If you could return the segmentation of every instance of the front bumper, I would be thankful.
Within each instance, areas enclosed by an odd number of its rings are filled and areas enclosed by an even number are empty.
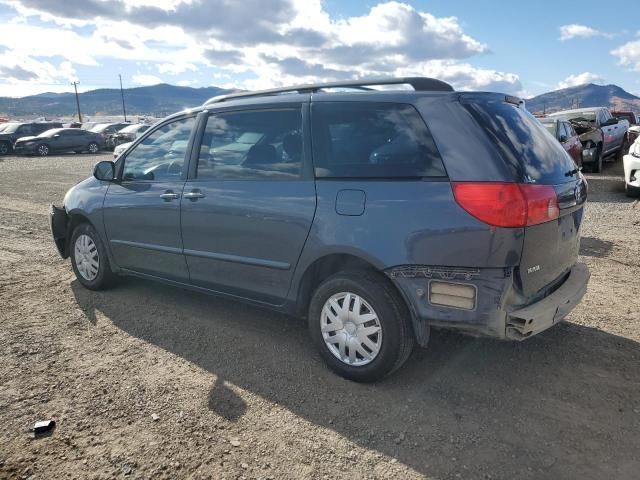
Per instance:
[[[630,154],[628,154],[623,157],[623,159],[625,182],[629,185],[633,187],[640,188],[640,157],[636,157]],[[631,179],[633,175],[634,179]]]
[[[68,225],[68,216],[64,208],[57,207],[52,204],[49,210],[49,221],[52,234],[57,250],[62,258],[67,258],[69,255],[67,247]]]
[[[24,144],[18,143],[14,145],[14,149],[13,149],[16,154],[32,154],[36,152],[36,144]]]
[[[562,282],[550,293],[534,303],[528,305],[516,288],[512,268],[496,269],[469,269],[438,267],[397,267],[386,272],[403,295],[411,309],[414,328],[419,343],[424,344],[428,338],[427,327],[434,327],[458,330],[474,336],[486,336],[506,340],[523,340],[543,331],[557,323],[569,313],[580,301],[585,294],[590,275],[587,266],[581,263],[576,263]],[[432,303],[430,286],[433,281],[476,288],[474,308],[457,308],[444,306]]]

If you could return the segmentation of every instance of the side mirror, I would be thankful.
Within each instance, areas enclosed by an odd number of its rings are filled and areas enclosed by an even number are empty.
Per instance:
[[[115,177],[115,164],[111,161],[100,161],[95,165],[93,175],[97,179],[103,181],[113,181]]]
[[[561,135],[559,139],[560,142],[563,143],[567,141],[567,136],[563,135]]]

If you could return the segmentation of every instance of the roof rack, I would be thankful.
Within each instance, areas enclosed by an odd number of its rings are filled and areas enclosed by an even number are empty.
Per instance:
[[[236,99],[275,95],[287,93],[316,93],[323,89],[338,88],[349,88],[363,90],[372,90],[370,86],[389,85],[400,85],[407,84],[412,86],[415,91],[433,91],[450,92],[454,91],[453,87],[447,83],[436,79],[421,77],[403,77],[399,78],[390,78],[357,80],[312,84],[308,84],[264,90],[233,93],[214,97],[206,101],[204,106]]]

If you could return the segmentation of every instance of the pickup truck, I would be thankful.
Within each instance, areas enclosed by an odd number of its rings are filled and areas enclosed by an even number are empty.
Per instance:
[[[609,155],[616,154],[616,159],[621,159],[627,151],[629,146],[629,122],[624,119],[618,119],[612,116],[608,109],[604,107],[592,107],[564,111],[553,113],[549,117],[567,120],[571,123],[578,134],[583,145],[583,165],[590,167],[593,172],[601,172],[603,158]],[[600,135],[593,131],[601,131],[601,141]]]

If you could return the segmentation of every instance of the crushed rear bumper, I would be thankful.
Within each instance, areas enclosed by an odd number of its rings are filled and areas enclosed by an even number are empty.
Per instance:
[[[509,313],[506,322],[505,336],[509,339],[516,340],[523,340],[547,329],[559,322],[580,302],[586,292],[590,274],[588,267],[582,263],[577,263],[572,269],[568,277],[560,287],[552,293],[535,303]]]
[[[515,284],[513,270],[508,268],[500,269],[487,268],[477,269],[413,266],[395,267],[385,272],[396,285],[410,307],[414,329],[419,344],[427,345],[429,327],[453,329],[475,336],[486,336],[506,340],[523,340],[543,331],[559,322],[580,302],[586,291],[590,275],[586,264],[576,263],[562,281],[548,294],[533,303],[527,304],[527,300],[519,294]],[[462,308],[448,307],[434,302],[432,285],[434,281],[443,281],[455,286],[473,287],[476,291],[474,308]]]

